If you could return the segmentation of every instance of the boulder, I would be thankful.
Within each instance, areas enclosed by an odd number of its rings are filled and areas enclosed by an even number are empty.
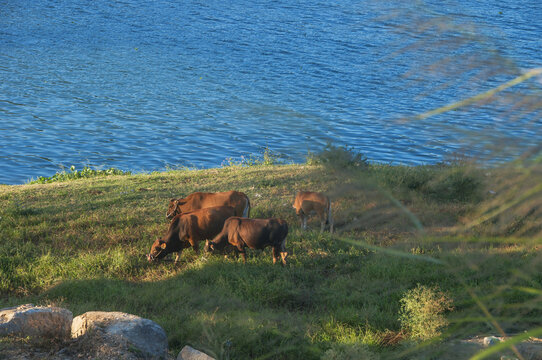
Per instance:
[[[120,312],[109,312],[92,311],[83,314],[74,318],[71,329],[72,338],[77,338],[86,334],[91,330],[96,330],[104,333],[104,338],[119,342],[117,341],[125,342],[139,351],[153,358],[166,358],[168,346],[166,333],[159,325],[150,320],[133,315]]]
[[[184,346],[180,353],[178,355],[176,359],[177,360],[215,360],[215,359],[204,353],[193,348],[189,346]]]
[[[73,316],[72,312],[66,309],[55,307],[49,307],[35,306],[31,304],[26,304],[15,307],[0,309],[0,336],[6,336],[11,335],[23,337],[67,339],[70,337],[70,332]]]

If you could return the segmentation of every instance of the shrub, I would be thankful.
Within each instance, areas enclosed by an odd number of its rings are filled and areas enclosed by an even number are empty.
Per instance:
[[[440,176],[428,182],[427,187],[425,191],[428,196],[438,201],[450,201],[469,202],[467,201],[477,202],[481,200],[482,186],[482,176],[476,172],[472,171],[465,167],[461,166],[459,167],[453,167],[444,170]]]
[[[322,152],[317,155],[309,152],[306,159],[306,163],[310,165],[322,164],[332,166],[330,167],[343,168],[355,167],[362,168],[367,168],[369,165],[367,158],[362,154],[347,146],[335,146],[330,143],[328,143]]]
[[[441,329],[448,325],[448,321],[444,316],[444,312],[453,310],[452,301],[448,295],[438,289],[438,287],[428,287],[418,284],[416,288],[407,291],[400,301],[401,305],[399,321],[400,320],[403,328],[409,333],[411,338],[421,340],[425,340],[436,337],[441,335]]]

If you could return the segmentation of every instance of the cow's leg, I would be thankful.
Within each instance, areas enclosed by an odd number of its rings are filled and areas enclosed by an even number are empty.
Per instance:
[[[307,230],[307,221],[308,217],[304,215],[302,217],[302,228],[303,230]]]
[[[276,264],[276,262],[280,257],[280,248],[276,246],[274,246],[272,250],[273,250],[273,264]]]
[[[324,232],[327,221],[327,214],[323,211],[318,211],[318,217],[320,218],[321,226],[321,231],[319,232],[323,233]]]
[[[333,219],[331,211],[331,204],[328,209],[327,216],[327,222],[329,223],[330,229],[330,230],[331,235],[334,231],[334,226]]]
[[[199,243],[197,242],[191,242],[191,245],[193,249],[197,256],[198,254],[199,256]]]
[[[286,238],[284,238],[281,242],[279,252],[280,250],[280,255],[282,260],[282,264],[283,266],[286,265],[286,259],[288,255],[287,250],[286,252],[285,244]]]
[[[239,252],[240,253],[243,260],[243,263],[246,264],[246,254],[244,250]]]
[[[288,253],[284,251],[285,252],[282,252],[280,253],[282,261],[282,264],[283,266],[286,265],[286,259],[288,255]]]
[[[179,249],[181,250],[177,251],[176,256],[174,261],[175,265],[179,260],[183,249]]]

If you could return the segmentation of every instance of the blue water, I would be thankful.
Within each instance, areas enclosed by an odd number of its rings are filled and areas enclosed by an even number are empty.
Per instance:
[[[106,168],[111,167],[134,171],[151,171],[174,167],[218,167],[227,159],[261,153],[266,146],[289,162],[303,162],[308,151],[317,152],[328,142],[349,146],[375,161],[410,164],[435,163],[458,151],[494,157],[512,156],[542,142],[542,125],[539,112],[542,82],[538,77],[512,89],[494,101],[418,121],[409,117],[487,90],[520,75],[524,70],[542,66],[542,4],[539,0],[494,2],[487,0],[472,2],[433,1],[429,2],[357,1],[339,0],[322,2],[282,0],[220,1],[166,1],[0,0],[0,183],[19,184],[39,176],[49,176],[66,166]]]

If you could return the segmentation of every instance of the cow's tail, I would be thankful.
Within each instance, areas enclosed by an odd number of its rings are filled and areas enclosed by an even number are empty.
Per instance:
[[[245,195],[245,198],[246,202],[245,207],[243,211],[242,217],[249,218],[250,216],[250,207],[251,209],[250,202],[248,196]]]

